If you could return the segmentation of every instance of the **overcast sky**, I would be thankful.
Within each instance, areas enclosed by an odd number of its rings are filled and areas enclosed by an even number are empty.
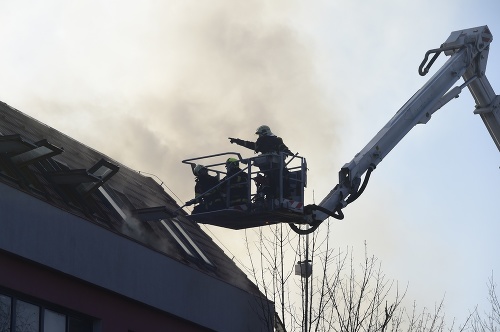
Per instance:
[[[494,37],[500,36],[499,5],[498,1],[407,1],[403,0],[351,1],[156,1],[14,1],[0,0],[0,100],[134,169],[158,175],[183,202],[192,198],[194,180],[190,170],[181,160],[205,154],[236,151],[250,157],[253,152],[229,144],[227,136],[253,140],[256,127],[266,123],[291,149],[307,158],[309,168],[308,203],[319,202],[336,185],[339,171],[431,76],[419,77],[417,69],[426,51],[440,46],[452,31],[488,24]],[[353,247],[361,256],[365,240],[370,253],[378,257],[388,278],[410,285],[406,298],[431,308],[445,296],[445,313],[461,319],[478,304],[481,311],[487,311],[487,280],[492,276],[500,283],[498,194],[500,155],[479,116],[473,114],[474,102],[468,91],[436,113],[428,124],[416,127],[375,170],[363,196],[344,210],[346,220],[334,222],[334,247]],[[500,45],[493,41],[486,74],[497,95],[500,91]],[[239,246],[242,232],[209,229],[235,255],[244,255]],[[435,72],[445,61],[443,54],[431,71]]]

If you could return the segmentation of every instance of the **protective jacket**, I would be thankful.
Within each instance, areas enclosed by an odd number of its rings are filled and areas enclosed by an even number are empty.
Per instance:
[[[239,139],[232,139],[231,143],[235,143],[239,145],[253,150],[257,153],[263,153],[263,154],[275,152],[275,153],[284,152],[290,154],[292,154],[281,138],[274,135],[269,136],[259,136],[256,142],[247,141]]]
[[[218,181],[217,177],[207,174],[202,174],[196,178],[195,191],[195,199],[198,204],[193,211],[193,213],[196,213],[216,210],[222,208],[222,197],[218,188],[211,190],[209,190],[213,188],[218,185],[219,181]],[[208,193],[205,192],[209,191]],[[205,195],[202,194],[206,193]]]
[[[231,206],[243,204],[247,204],[248,200],[249,186],[248,173],[244,172],[239,168],[234,168],[229,170],[227,174],[221,181],[221,193],[226,197],[225,201]]]

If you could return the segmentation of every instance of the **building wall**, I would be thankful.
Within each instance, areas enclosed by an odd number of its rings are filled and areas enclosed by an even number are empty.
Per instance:
[[[14,259],[4,253],[0,262],[0,271],[9,266],[10,273],[0,277],[0,285],[50,301],[55,295],[58,302],[78,311],[79,305],[84,306],[82,313],[102,319],[103,331],[113,331],[116,325],[119,331],[155,331],[155,326],[145,330],[142,324],[157,317],[159,325],[163,325],[165,321],[176,322],[170,317],[178,317],[179,322],[188,321],[193,323],[184,327],[200,326],[217,331],[271,331],[270,319],[261,316],[263,312],[274,312],[273,308],[263,307],[260,299],[220,280],[204,274],[164,255],[85,220],[68,213],[4,184],[0,184],[0,249],[25,260]],[[119,325],[126,316],[128,327]],[[60,281],[66,287],[63,292],[58,289]],[[43,269],[37,267],[28,261],[41,265]],[[83,280],[80,285],[71,280]],[[138,307],[155,309],[143,311]],[[165,313],[170,313],[168,320]],[[44,282],[37,283],[38,278]],[[125,316],[123,311],[130,313]]]
[[[204,328],[136,302],[49,269],[10,254],[0,251],[0,265],[1,269],[0,278],[0,293],[18,298],[36,304],[62,311],[69,310],[95,318],[95,328],[96,332],[132,331],[136,332],[147,331],[211,331]]]

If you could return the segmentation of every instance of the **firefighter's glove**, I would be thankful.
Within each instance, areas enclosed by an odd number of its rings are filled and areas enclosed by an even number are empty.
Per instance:
[[[193,199],[185,203],[186,206],[189,206],[195,204],[197,201],[197,199]]]
[[[243,141],[242,140],[237,138],[233,138],[229,137],[228,139],[229,139],[231,144],[234,144],[235,143],[239,145],[242,145]]]

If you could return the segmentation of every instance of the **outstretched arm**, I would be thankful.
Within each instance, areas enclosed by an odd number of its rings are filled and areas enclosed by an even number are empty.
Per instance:
[[[244,147],[255,151],[256,150],[256,146],[255,142],[247,141],[236,138],[232,138],[230,137],[227,139],[229,139],[231,144],[235,143],[236,144]]]

